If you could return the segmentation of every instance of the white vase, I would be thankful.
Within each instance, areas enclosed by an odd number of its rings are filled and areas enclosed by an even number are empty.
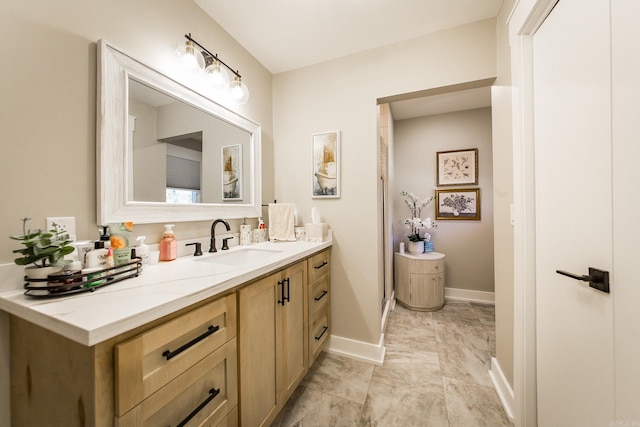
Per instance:
[[[408,244],[407,249],[408,247],[408,252],[412,254],[422,254],[424,251],[424,241],[409,241]]]

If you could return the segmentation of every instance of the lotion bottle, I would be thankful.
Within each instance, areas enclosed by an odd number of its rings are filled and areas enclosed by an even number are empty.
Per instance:
[[[104,248],[104,241],[99,240],[94,242],[94,249],[86,253],[85,259],[85,263],[86,267],[91,268],[99,267],[104,268],[106,267],[108,250]]]
[[[164,234],[159,244],[160,248],[160,261],[171,261],[176,259],[177,255],[177,241],[174,234],[173,230],[174,224],[166,224]]]
[[[136,237],[139,245],[135,246],[136,256],[141,259],[142,268],[148,267],[149,263],[149,249],[148,245],[144,243],[145,241],[145,236]]]

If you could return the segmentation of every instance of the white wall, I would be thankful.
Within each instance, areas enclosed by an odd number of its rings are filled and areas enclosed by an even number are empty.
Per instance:
[[[96,237],[95,155],[96,91],[96,40],[105,39],[135,58],[174,78],[189,84],[180,73],[173,52],[184,40],[184,34],[190,32],[199,41],[241,72],[252,94],[248,103],[242,107],[227,106],[263,126],[264,197],[269,200],[273,193],[272,156],[272,75],[196,5],[191,0],[83,1],[64,0],[53,2],[25,0],[0,2],[0,45],[3,56],[11,59],[4,62],[0,82],[0,125],[3,148],[11,148],[11,155],[0,157],[0,195],[5,202],[1,213],[0,236],[15,234],[20,229],[20,218],[30,216],[34,227],[42,227],[46,216],[76,216],[78,238],[87,239]],[[176,234],[180,239],[207,234],[207,224],[191,224],[177,223]],[[139,225],[135,231],[146,234],[150,243],[160,240],[163,225],[147,226]],[[13,261],[11,245],[0,245],[0,263]]]
[[[334,243],[332,257],[332,326],[334,335],[372,344],[378,343],[380,335],[380,295],[382,240],[378,202],[378,137],[376,100],[388,96],[494,77],[496,73],[495,40],[495,20],[486,20],[348,56],[340,59],[280,74],[274,76],[274,120],[275,194],[279,201],[295,201],[303,220],[308,221],[311,207],[315,205],[334,231]],[[340,129],[342,137],[342,186],[340,199],[319,200],[311,198],[311,134]]]
[[[0,264],[13,262],[13,245],[7,236],[21,232],[20,218],[27,216],[33,218],[32,228],[44,227],[45,216],[76,216],[78,239],[93,239],[97,236],[96,217],[95,136],[96,110],[96,40],[104,39],[145,63],[173,77],[178,78],[173,52],[189,31],[199,41],[240,71],[251,92],[249,103],[234,110],[263,125],[263,196],[268,200],[273,196],[272,75],[190,0],[113,0],[57,1],[21,0],[0,2],[0,50],[3,56],[0,84],[0,120],[2,155],[0,159],[0,243]],[[7,316],[0,317],[0,425],[9,425],[8,353]],[[181,239],[207,235],[210,222],[176,224],[176,235]],[[134,233],[147,235],[149,243],[158,242],[162,233],[162,224],[134,226]],[[240,221],[234,221],[233,226],[238,229]]]
[[[443,220],[436,221],[438,228],[423,230],[431,234],[435,251],[446,254],[446,287],[494,293],[493,220],[493,173],[491,108],[477,109],[396,121],[394,133],[394,181],[392,189],[394,196],[393,212],[394,222],[394,250],[398,249],[399,241],[407,242],[408,229],[403,221],[411,215],[400,193],[404,191],[413,192],[421,199],[435,194],[436,182],[436,152],[474,148],[478,148],[478,186],[470,185],[458,188],[480,188],[481,206],[481,221]],[[435,199],[422,211],[422,218],[429,217],[435,219]],[[453,187],[438,187],[443,190]]]

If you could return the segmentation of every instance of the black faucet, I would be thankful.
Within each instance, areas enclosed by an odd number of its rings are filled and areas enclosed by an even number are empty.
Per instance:
[[[215,228],[218,223],[223,223],[225,226],[227,231],[230,231],[230,226],[226,220],[222,219],[217,219],[212,223],[211,230],[211,236],[209,252],[211,253],[213,252],[217,252],[217,250],[215,244]],[[227,239],[223,239],[223,245],[222,250],[228,250],[227,240],[231,239],[229,238],[225,238]]]

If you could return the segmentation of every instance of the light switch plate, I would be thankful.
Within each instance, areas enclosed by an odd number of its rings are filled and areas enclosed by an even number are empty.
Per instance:
[[[76,240],[76,228],[75,217],[46,217],[46,231],[53,229],[53,223],[57,224],[58,230],[67,232],[72,240]]]

